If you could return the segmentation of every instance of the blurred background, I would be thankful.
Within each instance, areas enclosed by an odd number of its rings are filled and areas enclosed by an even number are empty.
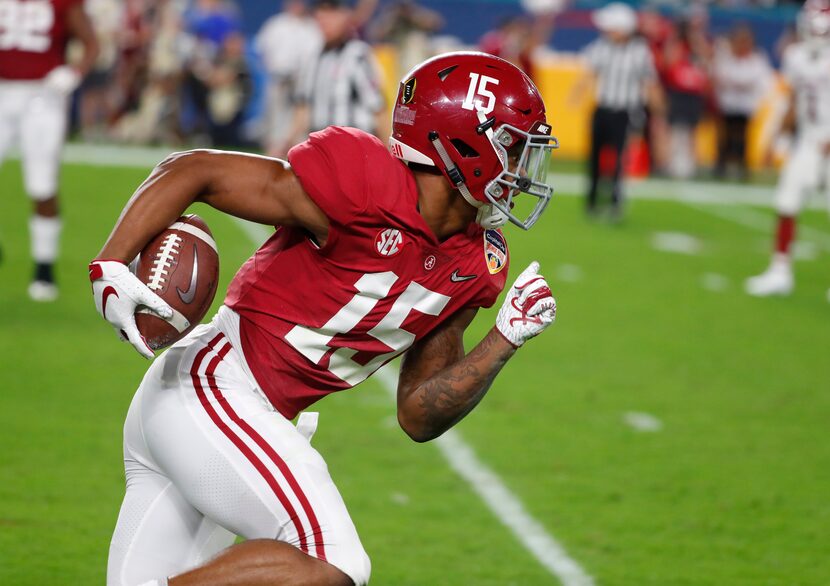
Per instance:
[[[209,0],[87,0],[88,11],[99,33],[102,50],[93,73],[76,94],[72,118],[74,134],[81,140],[141,144],[211,145],[272,149],[290,129],[272,128],[276,110],[290,120],[292,106],[304,97],[303,77],[324,42],[312,7],[300,2]],[[649,44],[664,92],[695,96],[683,126],[692,126],[692,161],[673,161],[668,120],[675,121],[672,101],[637,131],[648,143],[633,142],[626,169],[636,177],[651,173],[685,177],[710,174],[724,175],[725,118],[736,112],[721,100],[733,81],[722,70],[738,56],[757,54],[769,65],[744,92],[749,124],[745,161],[736,161],[739,176],[763,170],[777,99],[776,72],[786,47],[795,40],[795,21],[800,2],[734,0],[691,2],[632,2],[638,10],[638,31]],[[492,0],[398,1],[358,0],[350,3],[355,15],[347,33],[372,44],[379,70],[377,82],[387,105],[393,102],[399,80],[411,66],[427,57],[447,50],[478,49],[499,55],[521,66],[541,89],[561,143],[561,159],[583,161],[589,150],[588,124],[592,100],[569,101],[570,91],[585,69],[582,51],[600,35],[591,14],[604,2],[553,0]]]
[[[517,64],[535,81],[544,97],[559,145],[550,167],[556,198],[529,233],[507,226],[512,277],[537,258],[559,302],[557,324],[513,358],[479,407],[436,447],[411,444],[397,427],[388,386],[394,370],[320,403],[321,423],[313,442],[325,457],[373,561],[373,584],[760,585],[828,584],[830,531],[830,228],[827,216],[828,181],[812,181],[793,210],[780,205],[779,175],[806,129],[788,117],[796,76],[782,65],[787,48],[804,39],[801,2],[755,0],[626,2],[624,7],[586,0],[368,0],[315,2],[254,0],[85,0],[101,48],[94,68],[72,95],[60,183],[64,230],[54,275],[60,294],[52,303],[34,303],[27,292],[32,266],[27,225],[31,211],[17,154],[0,168],[0,585],[102,584],[108,543],[123,492],[121,425],[146,363],[118,342],[94,310],[86,270],[137,184],[170,151],[199,147],[226,148],[282,156],[310,131],[331,124],[357,125],[387,140],[397,84],[413,64],[440,52],[463,49],[487,50]],[[216,235],[222,261],[220,292],[269,231],[196,206]],[[496,312],[480,311],[468,334],[472,345],[490,328]],[[830,81],[830,67],[820,61],[809,79]],[[827,172],[829,146],[822,156],[810,169]],[[69,63],[81,58],[82,48],[69,44]],[[817,95],[826,115],[830,93]]]

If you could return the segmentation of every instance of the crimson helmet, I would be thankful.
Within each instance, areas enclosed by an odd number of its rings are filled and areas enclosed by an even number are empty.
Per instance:
[[[544,103],[535,85],[521,70],[503,59],[479,52],[455,52],[440,55],[424,62],[408,73],[401,82],[393,114],[393,131],[390,141],[391,153],[404,161],[437,167],[471,205],[480,209],[476,221],[487,229],[501,226],[508,220],[527,230],[538,220],[550,200],[553,190],[546,180],[550,151],[558,145],[546,120]],[[537,197],[536,204],[524,220],[513,213],[513,196],[524,193]]]
[[[798,26],[800,34],[805,41],[816,43],[826,43],[830,42],[830,0],[807,0],[800,12],[798,18]]]

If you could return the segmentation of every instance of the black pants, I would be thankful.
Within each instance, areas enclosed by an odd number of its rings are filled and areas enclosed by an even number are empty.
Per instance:
[[[612,180],[612,201],[615,206],[619,206],[621,199],[621,180],[623,155],[629,124],[629,111],[599,107],[594,112],[592,124],[590,157],[589,161],[590,183],[587,202],[588,211],[596,209],[598,187],[600,175],[600,155],[605,147],[611,147],[617,155]]]
[[[746,159],[747,131],[749,116],[740,114],[724,115],[721,131],[717,168],[718,175],[724,174],[729,163],[737,164],[739,170],[742,175],[746,175],[747,171]]]

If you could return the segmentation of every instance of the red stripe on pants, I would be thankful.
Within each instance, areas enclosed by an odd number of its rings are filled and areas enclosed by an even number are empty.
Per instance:
[[[234,445],[238,448],[265,480],[289,515],[299,536],[300,542],[300,548],[303,552],[308,553],[308,546],[303,525],[291,503],[271,473],[247,445],[229,427],[220,417],[208,400],[203,386],[198,371],[204,359],[209,352],[213,351],[216,345],[224,338],[224,334],[218,334],[210,343],[197,354],[190,372],[193,384],[200,402],[212,421]],[[210,362],[206,370],[206,377],[209,381],[212,391],[215,386],[215,370],[231,347],[228,343]],[[215,389],[214,396],[219,391]],[[225,401],[223,397],[221,401]]]
[[[318,559],[326,561],[325,549],[323,541],[322,530],[311,505],[290,469],[285,462],[273,448],[258,432],[239,416],[222,394],[215,381],[214,370],[212,362],[206,373],[206,378],[215,397],[229,418],[243,430],[266,454],[281,472],[299,502],[308,519],[310,524]],[[229,343],[220,353],[223,357],[230,347]]]

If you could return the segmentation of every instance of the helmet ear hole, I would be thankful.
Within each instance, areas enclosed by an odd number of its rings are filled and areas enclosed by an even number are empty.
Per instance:
[[[458,153],[464,158],[476,158],[481,155],[472,147],[468,144],[462,140],[457,138],[453,138],[450,142],[455,148]]]
[[[438,76],[439,78],[442,82],[458,67],[457,65],[453,65],[453,66],[448,67],[438,72]]]

